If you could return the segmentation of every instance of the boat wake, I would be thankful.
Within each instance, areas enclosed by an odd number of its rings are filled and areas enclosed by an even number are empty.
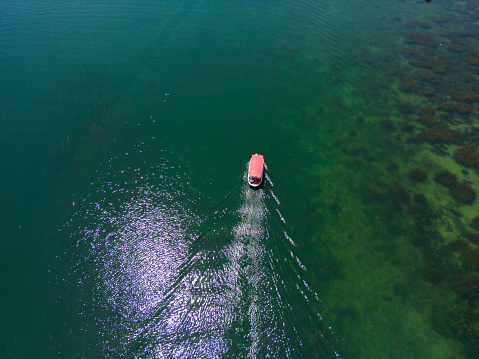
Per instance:
[[[254,189],[248,187],[246,170],[213,216],[202,222],[181,204],[182,191],[176,190],[176,197],[171,195],[171,188],[156,190],[148,186],[120,189],[109,181],[101,182],[98,192],[103,195],[108,189],[120,196],[118,207],[112,206],[110,200],[93,201],[79,212],[79,218],[88,224],[84,226],[77,219],[69,224],[80,229],[71,236],[77,239],[76,250],[71,253],[73,265],[69,280],[82,288],[82,302],[80,312],[90,320],[84,326],[86,331],[99,333],[100,340],[92,338],[103,357],[154,358],[216,358],[223,357],[246,358],[331,358],[339,356],[331,340],[331,332],[324,325],[318,311],[319,297],[308,285],[308,270],[301,262],[298,248],[288,232],[280,201],[273,191],[273,183],[267,174],[262,188]],[[131,200],[125,203],[123,194]]]
[[[319,296],[309,286],[307,280],[307,270],[298,256],[298,248],[286,229],[286,220],[282,214],[280,201],[273,191],[273,183],[267,174],[265,186],[253,190],[246,184],[247,172],[214,215],[204,223],[195,243],[197,249],[186,270],[185,285],[176,294],[182,301],[170,300],[170,305],[182,307],[186,297],[190,303],[181,320],[181,327],[175,327],[167,336],[194,331],[195,341],[180,339],[175,346],[182,345],[181,355],[188,357],[216,357],[255,358],[273,357],[290,358],[325,358],[340,357],[333,345],[325,338],[333,334],[323,327],[322,319],[318,312]],[[172,306],[167,313],[177,312]]]

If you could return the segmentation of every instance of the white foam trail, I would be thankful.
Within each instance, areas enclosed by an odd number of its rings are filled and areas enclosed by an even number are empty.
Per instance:
[[[285,230],[284,233],[285,236],[293,246],[297,246],[296,245],[292,238],[288,236],[288,235]]]
[[[231,261],[230,265],[238,269],[237,274],[246,278],[250,292],[248,300],[249,306],[247,313],[251,327],[248,336],[252,342],[249,347],[248,358],[258,358],[261,341],[262,327],[267,309],[261,295],[261,288],[267,281],[264,270],[264,257],[265,249],[261,239],[264,237],[264,221],[266,212],[263,189],[253,190],[246,186],[243,189],[243,197],[244,201],[238,211],[240,218],[238,225],[233,228],[232,233],[234,239],[232,244],[234,256],[230,256]],[[245,267],[244,264],[245,260],[249,265]],[[239,278],[234,282],[240,282],[241,278]]]
[[[265,175],[265,179],[269,182],[271,186],[274,186],[274,184],[271,179],[268,175],[267,172]]]
[[[276,196],[272,190],[271,193],[271,194],[275,200],[278,205],[280,205],[280,201],[279,200]]]

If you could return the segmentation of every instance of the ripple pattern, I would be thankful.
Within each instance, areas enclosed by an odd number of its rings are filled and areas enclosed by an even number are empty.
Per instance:
[[[306,279],[306,270],[298,256],[296,245],[285,229],[285,220],[280,211],[280,201],[272,190],[273,183],[269,180],[263,189],[252,190],[241,177],[216,214],[203,219],[187,208],[192,195],[181,185],[171,186],[180,169],[166,160],[156,169],[151,169],[148,175],[140,169],[120,170],[115,158],[106,167],[108,171],[102,179],[92,185],[96,194],[81,200],[79,210],[67,225],[76,244],[64,256],[72,260],[72,271],[59,281],[74,282],[79,294],[79,315],[88,317],[83,330],[97,330],[103,341],[97,346],[104,357],[153,358],[215,358],[224,357],[247,358],[280,357],[289,358],[310,357],[311,353],[321,353],[322,357],[332,357],[337,354],[325,340],[313,349],[304,344],[310,341],[307,332],[312,326],[318,330],[321,317],[314,311],[319,296],[310,289]],[[332,354],[327,356],[324,348]]]

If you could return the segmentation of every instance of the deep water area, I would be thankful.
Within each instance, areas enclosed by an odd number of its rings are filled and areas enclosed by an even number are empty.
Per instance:
[[[479,108],[479,2],[439,0],[347,1],[339,0],[213,2],[198,0],[162,1],[0,1],[0,162],[1,176],[0,209],[0,358],[399,358],[470,359],[479,357]],[[264,185],[255,191],[246,184],[248,161],[254,152],[264,155],[266,166]]]

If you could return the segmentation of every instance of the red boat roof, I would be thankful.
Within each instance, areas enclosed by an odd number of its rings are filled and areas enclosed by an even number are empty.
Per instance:
[[[251,158],[249,169],[249,173],[248,173],[250,177],[262,177],[263,169],[263,156],[259,154],[253,154]]]

